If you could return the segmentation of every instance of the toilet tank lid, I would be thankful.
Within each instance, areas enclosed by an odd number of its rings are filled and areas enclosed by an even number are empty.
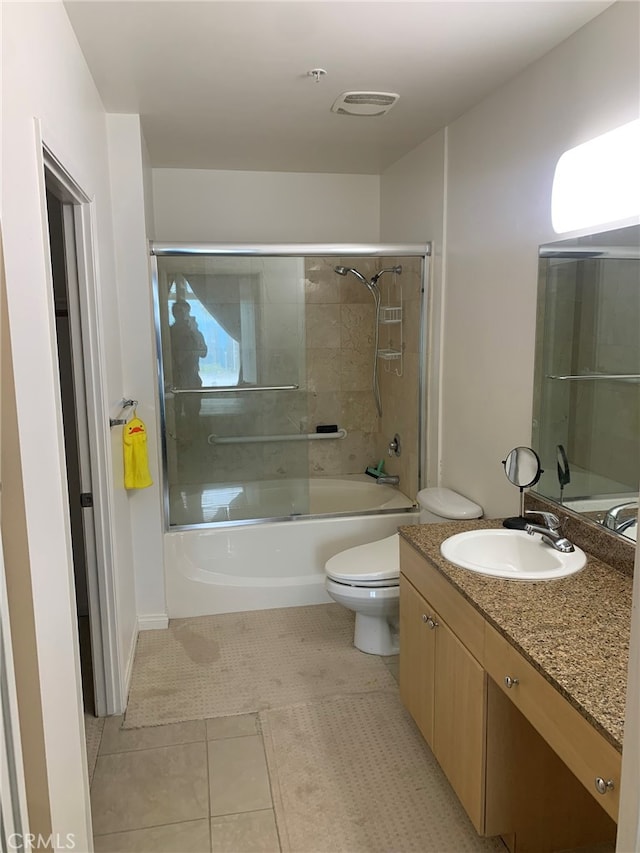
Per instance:
[[[434,487],[424,489],[418,492],[417,499],[421,507],[444,519],[453,519],[457,520],[479,518],[483,516],[483,508],[471,500],[448,488]]]

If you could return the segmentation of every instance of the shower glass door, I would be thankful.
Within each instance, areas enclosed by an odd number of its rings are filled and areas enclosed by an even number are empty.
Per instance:
[[[295,439],[307,430],[305,387],[304,261],[295,257],[254,257],[164,256],[158,258],[157,315],[164,382],[165,445],[170,524],[185,525],[309,514],[307,442]]]
[[[166,513],[169,527],[291,519],[306,516],[392,512],[400,505],[411,509],[421,484],[421,414],[423,410],[426,259],[424,247],[391,247],[352,255],[335,246],[305,247],[310,253],[298,256],[296,246],[250,248],[203,246],[153,248],[156,320],[160,365]],[[396,481],[389,492],[364,472],[382,470]],[[402,454],[390,456],[389,442],[399,435]]]

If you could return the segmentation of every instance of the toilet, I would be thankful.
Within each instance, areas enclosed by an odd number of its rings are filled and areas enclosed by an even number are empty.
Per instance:
[[[333,600],[356,613],[354,645],[363,652],[379,655],[393,655],[399,652],[399,535],[396,533],[386,538],[347,549],[331,557],[325,564],[327,593]],[[447,488],[426,488],[418,493],[417,499],[420,507],[419,523],[434,523],[446,521],[480,518],[483,513],[482,507],[465,497]]]

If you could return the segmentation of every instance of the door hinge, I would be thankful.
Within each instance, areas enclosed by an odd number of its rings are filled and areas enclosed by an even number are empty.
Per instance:
[[[80,501],[81,507],[86,508],[93,507],[93,498],[92,493],[80,493]]]

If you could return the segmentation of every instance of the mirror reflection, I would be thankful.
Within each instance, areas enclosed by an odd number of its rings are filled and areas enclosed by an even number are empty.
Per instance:
[[[637,513],[640,460],[640,225],[545,245],[540,248],[534,396],[533,443],[545,471],[535,489],[538,493],[583,514],[630,539],[637,540]]]

